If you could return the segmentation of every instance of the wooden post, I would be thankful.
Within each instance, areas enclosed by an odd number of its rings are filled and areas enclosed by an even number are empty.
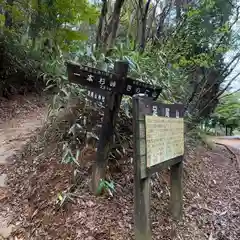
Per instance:
[[[134,226],[135,232],[135,239],[138,240],[151,240],[151,236],[150,209],[150,178],[148,177],[144,179],[140,179],[136,176],[137,174],[135,175],[134,198],[134,212],[135,228]]]
[[[133,122],[134,144],[134,224],[135,240],[151,240],[151,235],[150,212],[150,177],[143,178],[143,168],[146,169],[146,159],[144,155],[145,151],[144,149],[140,149],[140,141],[145,141],[144,116],[140,114],[138,110],[139,108],[139,101],[138,96],[133,96]]]
[[[170,206],[170,210],[174,219],[177,220],[181,220],[182,218],[183,198],[182,176],[183,170],[183,161],[171,166],[171,176],[170,181],[171,187]]]
[[[114,73],[119,76],[118,81],[122,81],[122,89],[119,89],[121,93],[109,93],[107,97],[107,105],[105,108],[103,121],[102,128],[100,134],[100,139],[97,150],[96,160],[95,164],[93,168],[92,183],[92,190],[95,195],[101,194],[98,191],[100,180],[105,178],[105,173],[107,165],[109,153],[111,148],[116,121],[120,107],[122,96],[123,87],[125,86],[125,82],[128,71],[128,63],[124,61],[119,61],[115,62],[114,69]]]

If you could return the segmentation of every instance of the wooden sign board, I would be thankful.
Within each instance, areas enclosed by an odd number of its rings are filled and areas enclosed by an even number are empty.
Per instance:
[[[83,87],[99,89],[103,90],[107,92],[120,92],[124,89],[123,82],[121,81],[117,81],[118,79],[116,74],[106,72],[93,68],[86,66],[81,66],[76,64],[68,63],[67,64],[68,78],[71,82],[79,84],[83,86]]]
[[[156,86],[152,85],[133,79],[128,77],[124,77],[124,81],[117,81],[121,78],[120,74],[106,72],[95,68],[80,65],[75,63],[66,62],[68,74],[68,78],[71,82],[76,83],[88,88],[92,88],[99,89],[103,90],[107,92],[114,92],[130,96],[132,96],[135,94],[143,93],[152,98],[157,99],[163,88]]]
[[[146,136],[146,145],[147,169],[168,160],[175,158],[184,154],[184,125],[183,118],[172,118],[156,116],[149,116],[145,116]]]
[[[128,77],[126,80],[126,84],[124,88],[123,94],[127,95],[132,96],[135,94],[143,93],[144,94],[148,97],[153,98],[151,99],[156,100],[161,92],[162,90],[162,88],[139,81]]]
[[[184,153],[184,124],[183,120],[184,112],[184,107],[180,104],[166,104],[155,102],[148,98],[142,98],[140,97],[133,100],[133,111],[134,133],[134,137],[136,157],[141,163],[141,178],[144,178],[161,169],[172,165],[180,161]]]

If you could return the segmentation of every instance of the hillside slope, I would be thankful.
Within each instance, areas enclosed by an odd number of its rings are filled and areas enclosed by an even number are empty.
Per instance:
[[[115,183],[116,191],[112,197],[106,194],[97,198],[93,196],[89,190],[89,184],[91,176],[89,166],[93,161],[93,155],[81,160],[86,163],[80,169],[80,183],[73,196],[73,202],[67,201],[61,209],[57,203],[58,194],[69,188],[72,184],[73,166],[60,163],[62,144],[58,126],[49,128],[45,125],[42,131],[31,137],[22,150],[17,155],[12,157],[13,163],[3,169],[8,177],[8,195],[1,200],[1,209],[9,209],[8,213],[15,230],[12,234],[22,239],[48,239],[115,240],[133,239],[133,166],[131,158],[118,160],[118,167],[110,165],[111,177]],[[169,171],[160,172],[152,177],[151,216],[152,223],[153,239],[170,240],[176,239],[193,240],[227,239],[238,240],[240,235],[240,194],[239,173],[232,155],[223,148],[217,147],[213,150],[209,150],[203,147],[194,148],[189,146],[184,164],[184,219],[178,223],[173,222],[168,212],[169,192]]]

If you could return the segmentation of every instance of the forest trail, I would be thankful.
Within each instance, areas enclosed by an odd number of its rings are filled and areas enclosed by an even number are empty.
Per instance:
[[[217,138],[215,141],[215,142],[229,146],[235,149],[240,151],[240,140],[239,136],[235,136],[229,137],[226,136],[226,137]]]
[[[25,96],[17,96],[13,99],[9,100],[0,100],[0,237],[6,237],[11,233],[12,226],[7,226],[8,224],[9,217],[6,216],[8,210],[3,208],[1,205],[1,201],[7,196],[6,177],[5,169],[6,169],[11,157],[26,143],[38,128],[42,126],[47,112],[46,106],[35,96],[23,97]]]

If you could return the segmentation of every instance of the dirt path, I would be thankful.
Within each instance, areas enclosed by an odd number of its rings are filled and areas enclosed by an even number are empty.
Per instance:
[[[0,178],[0,239],[3,238],[3,239],[8,237],[13,227],[12,225],[8,226],[8,221],[10,220],[10,216],[8,216],[8,209],[4,209],[1,205],[1,201],[6,197],[7,193],[7,189],[5,184],[7,175],[4,173],[4,169],[6,169],[9,162],[9,158],[15,154],[26,142],[34,132],[34,131],[42,125],[46,115],[46,106],[41,102],[42,101],[34,96],[24,97],[22,96],[18,96],[13,99],[9,101],[1,101],[0,104],[1,109],[0,110],[1,114],[0,125],[0,167],[1,171]]]
[[[240,150],[240,139],[238,138],[229,138],[221,137],[223,138],[218,138],[214,141],[231,147],[232,147],[232,148]]]

